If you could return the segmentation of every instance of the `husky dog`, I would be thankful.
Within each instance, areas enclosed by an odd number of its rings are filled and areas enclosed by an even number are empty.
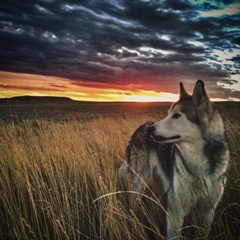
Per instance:
[[[118,172],[119,179],[124,179],[129,184],[133,191],[143,194],[154,176],[158,176],[160,191],[167,194],[167,201],[166,206],[167,216],[166,237],[177,239],[181,236],[181,229],[183,226],[185,217],[190,216],[194,224],[198,227],[204,230],[202,238],[207,238],[213,219],[215,210],[223,193],[224,188],[226,181],[226,175],[229,159],[229,152],[227,143],[225,137],[225,132],[223,122],[221,116],[210,101],[205,90],[203,81],[198,80],[191,96],[186,91],[182,83],[180,83],[180,97],[178,101],[171,106],[165,119],[156,123],[148,122],[139,127],[133,135],[126,150],[126,158]],[[134,199],[130,204],[134,210]]]

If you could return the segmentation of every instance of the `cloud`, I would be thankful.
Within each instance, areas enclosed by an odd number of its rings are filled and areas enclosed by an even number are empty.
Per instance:
[[[115,87],[121,89],[127,89],[130,83],[136,86],[140,86],[144,90],[169,91],[173,92],[177,91],[179,81],[184,81],[190,85],[192,81],[202,78],[219,93],[219,87],[223,93],[221,96],[230,97],[233,92],[217,84],[224,81],[231,82],[231,76],[238,74],[239,64],[239,52],[233,49],[239,49],[239,13],[229,11],[237,4],[225,5],[220,9],[214,9],[218,14],[211,15],[207,15],[213,7],[209,4],[201,5],[195,1],[181,1],[173,0],[169,1],[117,0],[108,0],[99,1],[93,0],[77,2],[68,0],[64,2],[49,0],[42,0],[35,4],[28,1],[13,0],[8,4],[0,3],[1,9],[1,22],[0,35],[1,39],[0,62],[0,70],[60,77],[69,79],[77,85]],[[234,95],[239,93],[240,89],[235,89]],[[224,62],[221,53],[225,52]],[[227,59],[232,61],[226,64]]]
[[[7,89],[12,89],[17,90],[15,89],[22,90],[38,91],[59,91],[59,89],[53,88],[41,87],[33,86],[35,87],[31,86],[21,86],[17,85],[1,84],[0,82],[0,88]],[[53,87],[55,87],[54,84]]]
[[[217,9],[206,11],[202,11],[200,12],[200,16],[205,17],[221,17],[226,15],[230,15],[239,14],[240,10],[240,3],[234,3],[230,4],[227,6],[223,6],[225,7],[221,9]]]

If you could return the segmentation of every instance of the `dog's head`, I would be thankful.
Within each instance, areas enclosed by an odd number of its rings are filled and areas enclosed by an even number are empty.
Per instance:
[[[173,143],[181,141],[194,141],[194,139],[199,138],[201,134],[201,125],[207,123],[211,117],[213,110],[212,105],[207,95],[204,87],[204,83],[200,80],[198,80],[194,88],[192,95],[189,95],[184,88],[183,84],[180,82],[179,100],[171,106],[165,119],[152,125],[148,130],[153,139],[158,142],[169,143]]]

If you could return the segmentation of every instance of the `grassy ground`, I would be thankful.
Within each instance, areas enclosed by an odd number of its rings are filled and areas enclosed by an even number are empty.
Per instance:
[[[161,238],[156,219],[148,214],[149,210],[142,213],[149,221],[148,226],[143,225],[118,197],[116,179],[116,173],[124,158],[125,150],[130,136],[137,127],[148,120],[157,121],[165,116],[168,106],[161,104],[81,104],[72,103],[62,104],[46,104],[26,103],[1,104],[0,147],[0,239],[107,239],[148,239],[149,235]],[[231,151],[231,161],[228,173],[228,180],[226,190],[217,210],[212,229],[210,239],[239,239],[240,233],[240,149],[239,104],[226,103],[218,106],[223,114]],[[186,240],[190,236],[191,232],[186,232]]]

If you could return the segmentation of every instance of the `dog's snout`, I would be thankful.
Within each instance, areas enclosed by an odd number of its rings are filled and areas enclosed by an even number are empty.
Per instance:
[[[155,130],[155,126],[153,125],[148,128],[148,131],[151,135]]]

